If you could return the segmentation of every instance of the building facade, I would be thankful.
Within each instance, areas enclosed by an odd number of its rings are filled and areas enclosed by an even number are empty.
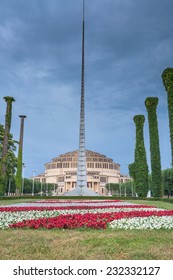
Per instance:
[[[131,180],[128,176],[120,174],[120,164],[114,163],[112,159],[107,157],[102,154],[88,150],[86,150],[86,156],[87,178],[87,186],[90,190],[95,192],[101,195],[107,195],[107,190],[105,186],[110,183],[122,183]],[[56,195],[61,195],[72,190],[76,187],[77,175],[77,170],[78,150],[60,155],[57,158],[53,158],[51,162],[45,164],[45,173],[35,177],[36,180],[42,182],[47,183],[51,183],[55,184]]]

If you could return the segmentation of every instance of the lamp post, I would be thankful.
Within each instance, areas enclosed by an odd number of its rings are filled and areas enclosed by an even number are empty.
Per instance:
[[[35,171],[33,171],[33,178],[32,191],[32,196],[34,196],[34,179]]]
[[[10,196],[10,192],[11,184],[11,179],[9,178],[8,191],[8,196]]]
[[[109,182],[109,187],[108,196],[112,196],[111,193],[110,188],[110,184]]]
[[[48,182],[46,185],[46,196],[48,196]]]
[[[131,182],[132,194],[132,198],[133,196],[133,182]]]
[[[22,194],[23,196],[24,186],[24,168],[26,167],[24,163],[22,164],[23,170],[21,171],[23,171],[22,184]]]
[[[41,180],[41,197],[42,195],[42,178]]]
[[[120,194],[120,198],[121,196],[121,180],[119,186]]]

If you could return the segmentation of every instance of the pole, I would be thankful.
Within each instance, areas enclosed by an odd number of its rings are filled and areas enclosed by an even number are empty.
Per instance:
[[[46,189],[46,196],[48,196],[48,184],[47,182]]]
[[[41,197],[42,195],[42,178],[41,180]]]
[[[121,196],[121,181],[119,186],[120,188],[120,198]]]
[[[8,193],[8,196],[10,196],[10,192],[11,184],[11,179],[9,178]]]
[[[35,171],[33,171],[33,179],[32,192],[32,196],[34,196],[34,175]]]
[[[133,182],[131,182],[132,192],[132,198],[133,196]]]

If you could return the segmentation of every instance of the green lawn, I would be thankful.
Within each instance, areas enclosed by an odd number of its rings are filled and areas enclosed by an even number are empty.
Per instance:
[[[8,230],[0,230],[0,259],[11,260],[45,259],[49,260],[53,259],[57,260],[105,260],[103,259],[112,260],[129,260],[127,259],[138,260],[150,259],[154,260],[161,259],[165,260],[173,258],[173,230],[133,230],[129,231],[121,230],[60,230],[56,229],[50,230]]]
[[[173,259],[173,230],[109,230],[93,230],[89,229],[85,230],[81,229],[75,230],[61,230],[57,229],[49,230],[41,229],[37,230],[23,229],[7,229],[5,230],[0,230],[0,259],[11,260],[47,259],[48,260],[54,259],[63,260],[105,260],[103,259],[112,260],[130,260],[128,259],[137,260],[151,259],[154,260],[164,260]],[[153,201],[135,201],[135,203],[154,205],[160,208],[167,209],[173,209],[173,204],[167,202]],[[9,201],[4,201],[0,200],[0,205],[8,204]],[[26,201],[26,199],[18,201],[20,203]],[[16,201],[10,201],[10,203],[15,203]]]

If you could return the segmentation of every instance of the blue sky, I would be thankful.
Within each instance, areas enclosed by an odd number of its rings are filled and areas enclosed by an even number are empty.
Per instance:
[[[168,67],[173,67],[173,21],[172,17],[173,5],[173,0],[86,0],[85,15],[85,68],[86,148],[106,155],[121,165],[121,173],[128,174],[128,164],[133,162],[134,158],[135,136],[135,129],[133,118],[135,114],[144,114],[146,118],[144,133],[149,169],[150,167],[150,158],[147,114],[144,104],[145,99],[150,96],[155,96],[159,97],[158,118],[162,169],[170,167],[171,159],[167,103],[167,95],[163,86],[161,76],[164,69]],[[20,120],[18,115],[24,114],[28,116],[25,121],[24,150],[23,160],[26,166],[25,177],[31,177],[33,169],[38,174],[44,172],[44,164],[60,154],[78,149],[81,61],[82,0],[36,0],[32,1],[24,0],[0,0],[0,123],[4,123],[6,105],[3,99],[4,96],[13,96],[16,101],[13,106],[11,131],[15,139],[19,140]]]

